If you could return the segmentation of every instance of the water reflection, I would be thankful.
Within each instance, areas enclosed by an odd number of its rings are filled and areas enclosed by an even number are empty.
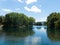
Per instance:
[[[41,38],[39,37],[28,37],[27,39],[26,37],[25,44],[26,45],[39,45],[41,41]]]
[[[34,32],[31,27],[27,28],[28,27],[23,28],[11,27],[6,27],[8,28],[4,27],[3,30],[6,30],[4,32],[0,34],[0,45],[25,45],[25,43],[27,39],[28,36],[32,36],[34,33]],[[8,32],[5,32],[6,31]],[[29,37],[29,39],[30,39],[30,38]]]
[[[37,29],[41,29],[41,27],[37,27]]]
[[[17,28],[17,27],[13,28],[13,27],[8,27],[8,28],[5,27],[5,28],[2,29],[7,31],[7,32],[4,32],[3,34],[0,34],[0,45],[60,45],[60,36],[59,35],[60,35],[59,31],[60,32],[60,30],[52,30],[52,29],[48,29],[48,30],[44,28],[47,28],[47,26],[33,26],[33,28],[30,27],[29,28],[26,28],[26,27],[25,28]],[[41,27],[41,29],[37,29],[37,27]],[[56,40],[57,42],[55,42]],[[8,30],[10,30],[8,31]],[[12,30],[13,30],[13,31]],[[10,32],[9,31],[10,31]],[[12,32],[11,31],[12,31]],[[14,32],[15,31],[15,32]],[[9,33],[8,33],[9,32]]]
[[[37,26],[33,28],[42,29],[47,29],[47,26]]]
[[[60,30],[48,29],[47,32],[48,37],[53,41],[60,41]]]
[[[13,27],[3,27],[3,29],[7,36],[8,35],[12,35],[16,36],[25,37],[31,35],[35,34],[34,33],[34,32],[31,27],[27,28],[28,27],[23,28]]]

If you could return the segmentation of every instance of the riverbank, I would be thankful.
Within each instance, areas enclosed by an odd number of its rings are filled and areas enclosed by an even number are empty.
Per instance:
[[[3,25],[0,25],[0,30],[2,30]]]

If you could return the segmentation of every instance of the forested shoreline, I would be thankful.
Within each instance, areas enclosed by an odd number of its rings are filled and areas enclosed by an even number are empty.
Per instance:
[[[14,33],[18,32],[16,33],[21,32],[19,33],[23,32],[30,31],[32,30],[33,23],[35,22],[35,20],[33,17],[29,17],[22,13],[10,12],[12,13],[9,13],[4,16],[0,16],[0,25],[3,25],[2,29],[3,27],[2,31],[9,33],[11,33],[16,32]]]
[[[35,19],[33,17],[29,17],[22,13],[10,12],[12,13],[9,13],[4,16],[0,16],[0,25],[3,25],[3,28],[10,28],[8,27],[13,28],[18,28],[16,27],[23,28],[32,28],[33,25],[40,26],[42,26],[42,22],[35,22]],[[47,17],[47,21],[45,22],[43,22],[46,27],[47,25],[47,28],[54,29],[60,29],[60,13],[54,12],[52,13]],[[5,31],[6,31],[6,30],[5,29]],[[12,30],[11,29],[11,31],[12,31]]]
[[[60,29],[60,13],[54,12],[50,14],[47,18],[47,27],[53,29]]]
[[[23,26],[34,25],[32,24],[36,21],[35,20],[33,17],[29,17],[22,13],[21,13],[11,12],[13,13],[9,13],[4,16],[0,16],[0,24],[3,24],[5,26],[17,26],[15,27]]]

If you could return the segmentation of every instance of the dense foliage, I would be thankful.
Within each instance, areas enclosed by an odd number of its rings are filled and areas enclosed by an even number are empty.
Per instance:
[[[0,25],[2,22],[2,16],[0,16]]]
[[[30,26],[28,25],[33,25],[33,24],[35,21],[36,20],[32,17],[27,17],[25,14],[21,13],[17,13],[14,12],[6,14],[4,18],[4,22],[3,25],[5,26],[9,26],[13,27],[11,26],[17,27],[22,26],[20,27]]]
[[[4,16],[0,16],[0,25],[3,25],[3,30],[2,31],[10,33],[8,32],[12,33],[10,32],[21,32],[21,30],[24,32],[27,31],[28,31],[28,29],[33,29],[32,28],[33,24],[35,21],[36,20],[32,17],[29,17],[22,13],[10,12],[12,13],[9,13]],[[26,30],[23,31],[22,29],[24,29]],[[15,29],[16,27],[16,30],[13,29]],[[11,27],[12,29],[10,29]],[[28,28],[26,29],[25,28]]]
[[[55,13],[51,13],[47,18],[47,25],[49,28],[56,29],[60,29],[60,13],[53,12]]]
[[[35,22],[34,25],[38,26],[42,26],[43,25],[46,26],[47,24],[47,22],[43,21],[45,22]],[[42,24],[42,23],[43,23],[44,24]]]
[[[34,25],[41,26],[43,24],[40,22],[35,22]]]

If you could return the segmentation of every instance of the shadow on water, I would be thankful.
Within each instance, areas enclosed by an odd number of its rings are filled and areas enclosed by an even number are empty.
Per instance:
[[[26,27],[22,28],[16,27],[3,27],[3,30],[6,35],[10,35],[22,37],[30,36],[34,34],[34,30],[33,32],[32,27]]]
[[[47,32],[48,38],[49,38],[53,41],[60,41],[60,30],[48,29],[47,28]]]
[[[23,27],[25,28],[21,27],[23,28],[15,27],[3,27],[3,31],[4,29],[3,33],[0,34],[0,45],[26,45],[25,43],[28,43],[27,45],[30,44],[28,42],[28,41],[32,40],[28,37],[30,37],[36,32],[34,32],[32,27],[28,26],[30,27]],[[26,42],[26,41],[27,41],[27,42]]]
[[[37,27],[37,29],[41,29],[41,27]]]
[[[38,29],[47,29],[47,26],[37,26],[39,27],[35,27]]]

